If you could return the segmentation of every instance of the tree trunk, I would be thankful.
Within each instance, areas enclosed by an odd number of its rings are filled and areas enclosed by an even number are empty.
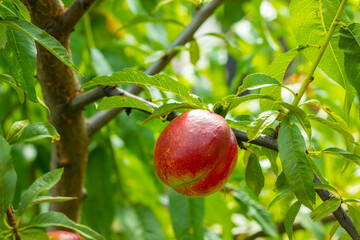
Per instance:
[[[61,137],[60,141],[54,142],[52,146],[51,167],[52,169],[64,167],[64,173],[60,182],[52,189],[52,195],[57,196],[68,196],[77,197],[77,199],[63,203],[51,204],[51,210],[62,212],[71,219],[77,221],[79,220],[82,197],[82,189],[88,153],[89,138],[86,129],[83,111],[72,112],[68,106],[69,101],[75,96],[80,93],[79,89],[80,85],[78,80],[74,72],[62,63],[42,46],[37,45],[37,77],[41,85],[46,104],[49,108],[51,112],[48,120],[54,125]],[[45,30],[59,41],[70,53],[69,46],[70,33],[63,33],[62,18],[65,9],[61,1],[51,1],[39,0],[37,1],[29,1],[28,5],[32,18],[32,22],[39,27]]]

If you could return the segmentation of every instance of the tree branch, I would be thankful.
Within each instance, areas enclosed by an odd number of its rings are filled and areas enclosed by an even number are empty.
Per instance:
[[[16,240],[21,240],[17,226],[15,218],[13,214],[13,210],[11,205],[10,205],[7,210],[6,213],[10,227],[12,227],[12,231],[14,234]]]
[[[333,214],[342,227],[343,227],[352,238],[356,240],[360,240],[360,237],[358,233],[352,220],[345,210],[340,206]],[[249,143],[268,148],[275,151],[278,151],[278,146],[277,139],[273,137],[273,134],[263,135]],[[115,87],[107,92],[112,96],[118,95],[128,97],[132,97],[146,104],[156,110],[159,106],[142,98],[116,87]],[[239,146],[241,146],[243,142],[248,142],[249,140],[247,136],[245,131],[232,128],[237,140]],[[109,120],[105,117],[110,116],[111,110],[122,111],[118,109],[111,109],[104,113],[106,115],[104,116],[100,114],[98,118],[93,118],[92,124],[97,127],[96,124],[103,126],[104,122],[103,121]],[[318,189],[317,188],[316,192],[320,198],[324,201],[333,198],[338,198],[328,190]],[[167,118],[166,120],[171,121],[180,114],[172,112]],[[315,172],[314,175],[314,183],[322,183],[322,182]]]
[[[62,24],[63,30],[66,35],[71,33],[73,30],[75,26],[81,18],[87,11],[96,0],[75,0],[69,8],[65,11],[63,15]]]
[[[149,75],[153,75],[158,73],[167,66],[167,65],[171,60],[178,52],[173,50],[175,47],[183,45],[192,39],[194,34],[201,25],[203,23],[210,17],[213,13],[225,0],[213,0],[212,2],[206,5],[201,9],[178,37],[174,41],[166,50],[171,53],[166,55],[148,67],[144,72]],[[99,86],[99,87],[77,96],[72,99],[69,106],[73,111],[77,111],[77,110],[82,108],[89,104],[106,96],[106,90],[104,86]],[[89,135],[92,135],[98,131],[111,120],[118,115],[121,111],[121,109],[114,109],[110,110],[101,111],[89,119]],[[127,90],[131,93],[138,95],[143,89],[135,85],[133,85]]]

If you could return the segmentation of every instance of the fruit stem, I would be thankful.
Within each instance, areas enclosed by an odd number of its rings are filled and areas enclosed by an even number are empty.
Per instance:
[[[329,29],[328,34],[327,34],[324,42],[321,47],[316,59],[312,65],[309,73],[302,84],[302,85],[294,100],[292,104],[296,106],[298,105],[303,95],[304,95],[305,91],[308,86],[314,79],[313,75],[327,47],[336,28],[339,24],[340,18],[343,11],[346,5],[347,1],[348,0],[343,0],[341,3],[339,8]]]

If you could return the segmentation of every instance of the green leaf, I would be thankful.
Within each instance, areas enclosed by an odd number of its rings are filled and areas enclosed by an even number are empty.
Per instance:
[[[360,96],[360,64],[358,60],[358,57],[360,53],[360,23],[354,23],[347,26],[342,26],[340,29],[340,36],[339,45],[340,49],[344,52],[345,56],[345,70],[348,78],[353,87],[357,90],[358,95]]]
[[[114,33],[115,34],[119,31],[120,31],[124,29],[137,24],[146,23],[161,24],[165,24],[169,23],[177,25],[183,27],[185,27],[185,25],[181,22],[174,19],[166,18],[156,18],[146,15],[136,15],[135,17],[121,27],[117,29]]]
[[[203,228],[202,224],[204,213],[204,202],[203,198],[196,199],[188,198],[178,193],[171,188],[169,198],[169,207],[172,223],[173,228],[177,239],[191,239],[195,236],[203,236]],[[193,238],[196,239],[203,239],[201,238]]]
[[[236,94],[237,95],[239,95],[240,94],[246,90],[258,89],[259,88],[271,86],[281,86],[281,84],[275,79],[265,74],[262,74],[256,73],[247,76],[244,78],[243,83],[239,88]]]
[[[139,205],[135,205],[135,210],[139,218],[143,232],[144,239],[149,240],[160,240],[165,239],[164,234],[158,221],[154,214],[151,210],[150,208],[137,204]]]
[[[268,207],[269,210],[276,202],[277,202],[286,196],[287,196],[292,193],[293,193],[292,189],[290,187],[286,189],[276,196],[270,203]]]
[[[323,153],[335,155],[340,156],[352,161],[358,165],[360,165],[360,156],[356,155],[342,149],[335,147],[331,147],[326,149],[325,149],[321,151]]]
[[[229,111],[236,108],[237,107],[242,103],[248,101],[256,99],[265,99],[273,101],[275,101],[276,100],[272,97],[267,95],[259,94],[247,94],[249,95],[239,96],[241,97],[236,97],[233,95],[228,96],[224,98],[223,97],[224,106],[226,106],[226,107],[230,104],[231,104],[229,107]]]
[[[355,141],[354,137],[348,129],[348,128],[343,126],[343,124],[329,121],[325,119],[315,115],[308,115],[309,119],[312,120],[319,122],[331,128],[344,136],[345,139],[353,143],[355,143]]]
[[[312,133],[311,132],[311,126],[310,121],[306,113],[301,109],[300,108],[288,103],[284,102],[275,102],[278,104],[286,108],[292,112],[294,114],[305,131],[306,132],[310,142],[311,142],[311,137]]]
[[[255,119],[253,116],[247,115],[239,115],[231,119],[226,119],[230,127],[238,128],[243,129],[241,128],[246,128],[248,124],[256,120]]]
[[[280,83],[282,83],[285,73],[289,65],[293,59],[297,56],[300,51],[300,49],[296,48],[297,49],[292,49],[287,52],[283,53],[275,58],[272,63],[268,66],[265,72],[266,74],[275,79]],[[278,87],[271,86],[269,87],[261,88],[260,93],[266,95],[271,96],[278,101],[281,101],[281,89]],[[272,101],[266,100],[261,100],[260,102],[260,106],[262,110],[262,111],[271,110],[275,110],[279,107]]]
[[[285,216],[284,221],[285,229],[290,240],[292,240],[293,239],[292,234],[293,233],[292,228],[293,224],[298,213],[300,209],[301,205],[300,201],[296,201],[289,209]]]
[[[133,108],[145,111],[151,113],[155,110],[153,108],[137,99],[129,97],[117,96],[111,96],[113,97],[108,97],[103,99],[98,105],[98,109],[103,110],[105,110],[115,108]]]
[[[48,202],[64,202],[72,200],[77,199],[76,197],[64,197],[60,196],[56,197],[48,196],[38,196],[29,203],[29,205],[34,205],[43,203]]]
[[[333,212],[338,209],[341,203],[341,200],[336,198],[332,198],[328,200],[327,200],[321,204],[315,209],[313,211],[310,216],[313,220],[314,221],[318,221],[322,219],[327,216]]]
[[[128,84],[126,83],[140,84],[152,86],[157,88],[161,90],[171,92],[187,100],[193,104],[202,108],[200,100],[193,95],[189,93],[189,89],[184,85],[168,76],[164,74],[158,74],[153,76],[149,76],[143,72],[133,69],[128,69],[123,70],[122,72],[117,72],[109,76],[103,76],[97,77],[86,83],[81,87],[87,88],[101,84],[105,85]]]
[[[275,185],[274,191],[277,192],[281,192],[285,190],[289,187],[290,187],[289,183],[288,183],[284,172],[282,171],[279,176],[278,176],[276,180]]]
[[[67,51],[55,38],[50,35],[45,31],[26,21],[18,18],[12,17],[7,17],[6,20],[0,20],[0,23],[4,23],[13,28],[25,34],[33,39],[45,48],[63,63],[70,68],[81,75],[81,74],[76,67],[72,61]]]
[[[23,131],[24,128],[30,124],[29,120],[23,120],[21,121],[17,121],[11,125],[10,129],[7,134],[6,139],[7,142],[11,143],[12,140]]]
[[[353,238],[347,233],[345,233],[341,235],[338,239],[339,240],[353,240]]]
[[[271,164],[271,168],[275,175],[277,176],[278,174],[278,167],[277,162],[278,152],[264,147],[262,147],[262,152],[269,160]]]
[[[11,0],[15,5],[18,9],[22,17],[24,17],[24,18],[27,22],[31,22],[31,17],[29,12],[25,5],[19,0]]]
[[[21,104],[24,103],[25,97],[24,92],[16,83],[16,82],[12,76],[4,74],[0,74],[0,82],[4,82],[10,85],[16,92],[18,96],[18,98]],[[1,31],[0,33],[1,35]],[[1,49],[1,45],[0,47]]]
[[[204,206],[204,198],[188,198],[189,210],[189,216],[191,224],[193,231],[193,239],[204,239],[204,231],[203,222],[205,209]]]
[[[252,189],[254,193],[258,196],[264,186],[264,178],[260,164],[257,157],[255,153],[251,153],[248,160],[245,173],[245,179],[248,186]]]
[[[196,40],[194,40],[190,42],[189,50],[190,56],[190,62],[195,66],[198,61],[200,58],[200,49],[198,44]]]
[[[299,200],[303,204],[311,209],[313,204],[315,204],[315,191],[313,185],[313,181],[314,173],[309,162],[305,153],[306,149],[305,142],[300,130],[297,126],[295,122],[291,119],[291,115],[287,114],[284,117],[281,123],[281,127],[279,131],[278,139],[279,149],[279,154],[280,158],[286,178],[292,189]]]
[[[54,186],[60,179],[62,175],[63,171],[62,167],[61,169],[57,169],[49,172],[43,175],[36,180],[35,181],[22,195],[19,204],[18,215],[22,216],[25,210],[32,201],[43,191],[48,190]]]
[[[113,71],[109,63],[106,59],[105,57],[99,49],[95,48],[91,48],[90,50],[92,62],[92,65],[97,75],[109,75],[113,73]]]
[[[9,27],[7,30],[7,42],[5,50],[2,50],[4,54],[4,57],[9,67],[10,72],[12,77],[16,80],[17,84],[25,93],[29,100],[33,102],[37,102],[36,94],[34,84],[34,73],[36,66],[36,49],[35,44],[32,39],[24,34]],[[0,20],[0,24],[4,22],[4,20]]]
[[[249,141],[251,141],[259,137],[264,130],[270,125],[274,122],[280,113],[280,111],[279,111],[269,110],[271,111],[266,111],[261,113],[256,120],[248,125],[246,133],[247,133],[247,137],[249,138]]]
[[[14,196],[17,178],[16,173],[12,165],[12,162],[10,156],[10,146],[1,135],[0,138],[0,216],[1,222],[4,217],[5,213],[11,202]]]
[[[349,212],[349,214],[354,223],[355,227],[357,231],[360,231],[360,211],[356,208],[348,204],[347,205]]]
[[[142,125],[156,118],[164,117],[173,111],[180,109],[194,109],[198,108],[198,107],[188,103],[169,103],[162,105],[153,112],[147,119],[143,121]]]
[[[314,183],[314,188],[317,189],[322,189],[331,191],[339,195],[340,196],[339,192],[333,187],[328,184],[320,183]]]
[[[187,197],[184,196],[171,189],[169,195],[169,209],[171,217],[173,229],[174,229],[175,235],[178,239],[191,239],[190,230],[191,227],[188,214],[189,212],[187,201]]]
[[[24,127],[21,132],[11,139],[10,144],[15,144],[25,142],[29,142],[45,138],[51,138],[55,140],[59,140],[60,136],[57,132],[55,128],[49,123],[45,123],[39,122],[40,123],[31,124]]]
[[[337,221],[335,221],[335,222],[330,230],[329,235],[329,239],[332,240],[333,237],[336,232],[340,226],[340,223]]]
[[[243,54],[239,47],[236,43],[237,42],[226,35],[221,33],[208,33],[204,35],[207,36],[211,36],[219,38],[225,41],[228,54],[237,60],[239,60],[243,61]],[[237,7],[239,6],[237,2]],[[228,2],[225,3],[225,4],[226,5]]]
[[[235,200],[239,202],[245,208],[246,214],[250,217],[251,217],[261,226],[263,231],[270,236],[274,236],[272,237],[278,236],[278,231],[276,225],[273,220],[271,214],[261,205],[252,199],[248,193],[242,190],[233,187],[229,185],[225,186],[233,191],[233,193]]]
[[[29,228],[32,227],[42,227],[57,226],[66,228],[77,231],[79,234],[87,238],[97,240],[102,240],[106,239],[99,234],[88,227],[77,223],[73,221],[68,218],[63,214],[59,212],[47,212],[38,215],[34,217],[27,227]]]
[[[6,31],[7,33],[6,27],[5,25],[1,25],[0,23],[0,49],[4,49],[6,45],[7,41],[7,36]]]
[[[160,8],[170,3],[177,2],[186,2],[195,3],[194,0],[164,0],[157,3],[157,4],[152,11],[152,14],[154,14],[158,11],[159,11]]]
[[[23,231],[22,230],[20,234],[21,236],[21,240],[49,240],[49,238],[45,232],[39,229],[27,229]]]

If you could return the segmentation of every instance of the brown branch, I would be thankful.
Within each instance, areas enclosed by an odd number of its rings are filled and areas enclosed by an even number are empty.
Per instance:
[[[6,212],[6,213],[10,227],[12,227],[12,232],[14,233],[15,237],[16,240],[21,240],[17,226],[15,218],[13,214],[12,206],[10,205]]]
[[[354,240],[360,240],[360,237],[351,218],[341,206],[333,213],[333,214],[340,224]],[[268,135],[262,135],[258,138],[250,142],[253,144],[271,149],[278,152],[278,145],[277,140],[273,137],[273,133]],[[142,98],[134,95],[117,87],[113,87],[112,91],[108,92],[112,96],[117,95],[135,98],[146,104],[154,109],[158,108],[157,105]],[[247,136],[245,131],[236,129],[232,129],[236,137],[239,146],[241,146],[242,142],[248,142],[249,140]],[[334,198],[338,198],[328,190],[318,189],[315,191],[318,195],[324,202],[329,199]],[[174,112],[168,115],[170,116],[166,120],[170,121],[180,114]],[[314,183],[320,183],[322,182],[315,172],[314,175]],[[103,116],[98,119],[100,123],[95,123],[103,126],[105,119]],[[119,110],[117,109],[111,109],[114,110]]]
[[[158,73],[167,66],[167,65],[171,60],[178,52],[173,50],[175,47],[183,45],[192,39],[194,34],[204,21],[208,19],[213,13],[225,0],[213,0],[212,2],[206,5],[200,10],[198,11],[196,15],[183,31],[174,41],[167,49],[169,53],[148,67],[144,72],[149,75],[153,75]],[[70,107],[74,112],[80,109],[93,102],[106,96],[106,90],[103,85],[96,88],[85,93],[75,97],[71,100]],[[99,112],[91,118],[89,120],[89,134],[90,136],[97,132],[111,120],[119,114],[123,109],[113,109]],[[135,85],[133,85],[127,90],[131,93],[137,95],[142,91],[142,88]]]
[[[62,28],[64,32],[65,36],[66,35],[70,34],[73,30],[75,26],[81,18],[87,11],[96,0],[75,0],[69,8],[64,12],[62,22]]]

